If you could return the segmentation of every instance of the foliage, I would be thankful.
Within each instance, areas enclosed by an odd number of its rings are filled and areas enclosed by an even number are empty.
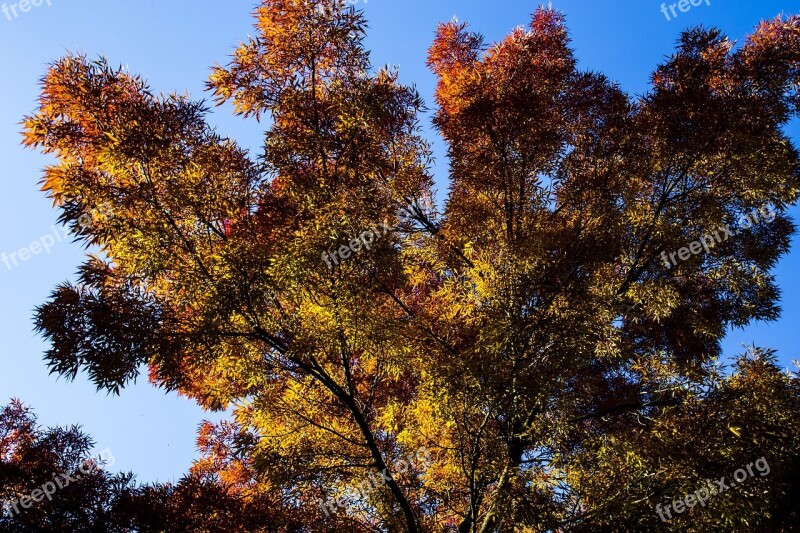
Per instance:
[[[142,78],[75,54],[53,63],[44,78],[39,110],[25,120],[25,143],[57,157],[59,164],[46,168],[43,187],[70,226],[99,205],[114,205],[113,212],[81,228],[81,239],[96,250],[79,271],[79,284],[63,284],[37,312],[37,328],[53,345],[45,357],[54,372],[70,377],[85,370],[98,386],[117,392],[147,363],[153,383],[192,397],[207,409],[234,409],[233,422],[201,432],[207,455],[194,468],[247,497],[279,498],[307,531],[537,531],[697,527],[780,527],[796,520],[798,384],[779,374],[770,358],[742,359],[737,373],[725,378],[714,369],[727,328],[779,317],[778,292],[771,270],[787,250],[795,228],[787,214],[800,188],[800,158],[783,128],[799,111],[800,17],[765,21],[738,49],[716,29],[695,28],[683,34],[674,54],[654,71],[651,91],[636,99],[600,74],[578,71],[562,15],[538,8],[529,24],[492,46],[459,21],[440,25],[427,62],[438,78],[434,123],[449,146],[450,188],[441,216],[418,208],[433,197],[429,147],[420,133],[421,98],[391,70],[372,68],[363,45],[365,19],[354,9],[317,9],[323,1],[263,0],[255,13],[257,35],[238,47],[229,65],[214,68],[208,85],[218,103],[231,102],[237,113],[265,121],[264,152],[255,156],[212,131],[204,103],[173,95],[153,96]],[[725,474],[765,454],[773,468],[773,476],[667,524],[659,523],[654,506],[683,495],[705,477]],[[764,205],[778,216],[671,268],[660,258]],[[320,258],[380,222],[397,229],[332,269]],[[386,471],[386,484],[366,495],[353,496],[368,475]],[[399,470],[399,460],[424,448],[433,461]],[[331,497],[345,505],[327,517],[318,503]]]
[[[0,514],[0,532],[36,532],[91,531],[117,533],[179,531],[283,533],[300,530],[299,518],[285,502],[275,501],[268,492],[244,494],[235,486],[215,477],[213,470],[192,472],[177,483],[137,485],[132,474],[113,474],[102,468],[88,469],[83,463],[90,458],[94,442],[76,426],[65,428],[40,428],[34,414],[17,400],[13,400],[0,413],[0,503],[19,503]],[[18,501],[55,477],[61,482],[50,495],[25,507]]]

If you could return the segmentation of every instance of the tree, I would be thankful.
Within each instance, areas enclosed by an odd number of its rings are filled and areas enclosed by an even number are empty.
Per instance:
[[[31,410],[16,399],[0,411],[0,532],[37,532],[90,531],[118,533],[149,533],[173,531],[240,532],[282,533],[300,530],[299,516],[293,516],[290,506],[276,498],[271,491],[243,491],[246,468],[240,468],[240,479],[235,482],[220,478],[211,459],[213,455],[210,445],[201,438],[199,443],[206,462],[176,483],[137,485],[132,473],[111,474],[108,459],[114,455],[101,453],[96,459],[92,457],[93,440],[76,426],[65,428],[41,428]]]
[[[113,495],[127,485],[132,481],[128,475],[109,475],[96,466],[101,462],[89,463],[94,442],[76,427],[44,429],[39,427],[33,414],[18,401],[14,400],[0,411],[0,523],[0,531],[88,531],[94,526],[106,523],[113,504]],[[32,495],[34,489],[40,492]]]
[[[738,507],[723,499],[690,514],[694,524],[789,524],[796,512],[788,498],[796,491],[797,385],[776,373],[773,360],[741,361],[741,372],[725,378],[714,369],[727,328],[778,317],[778,292],[771,270],[787,249],[795,228],[786,212],[799,196],[800,158],[783,128],[798,111],[800,17],[763,22],[739,49],[717,30],[697,28],[683,34],[675,54],[656,69],[649,94],[634,99],[602,75],[578,71],[562,15],[539,8],[528,25],[489,47],[463,23],[441,24],[427,62],[439,79],[434,123],[449,146],[450,192],[441,214],[422,207],[432,202],[429,148],[418,128],[422,99],[391,70],[372,68],[362,42],[366,23],[360,11],[321,1],[263,0],[256,12],[258,35],[238,47],[229,65],[215,67],[208,84],[218,103],[232,102],[237,113],[265,121],[264,152],[255,156],[214,132],[205,121],[206,104],[174,95],[153,96],[143,79],[84,56],[68,56],[52,64],[44,78],[39,110],[25,120],[25,143],[59,158],[45,173],[43,188],[86,244],[96,249],[79,271],[79,284],[63,283],[37,311],[36,327],[53,345],[45,357],[54,372],[71,378],[85,370],[99,387],[118,392],[147,363],[152,383],[188,395],[210,410],[234,407],[235,423],[211,440],[217,479],[235,480],[236,487],[287,499],[307,530],[488,532],[679,526],[659,521],[655,505],[679,497],[697,480],[738,468],[758,441],[775,473]],[[754,211],[770,214],[697,253],[669,255]],[[766,419],[757,405],[738,412],[743,397],[758,398],[766,390],[781,412]],[[737,421],[730,429],[712,421],[720,415]],[[777,437],[752,437],[761,424]]]

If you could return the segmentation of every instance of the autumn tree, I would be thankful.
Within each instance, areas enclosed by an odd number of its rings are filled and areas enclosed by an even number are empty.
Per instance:
[[[118,490],[129,485],[131,478],[126,474],[111,475],[104,472],[99,460],[90,454],[95,443],[76,427],[52,428],[41,428],[32,412],[15,399],[0,410],[0,531],[8,532],[29,531],[89,531],[95,526],[101,527],[109,521],[110,513]],[[35,489],[42,493],[46,483],[47,496],[40,494],[31,495]],[[87,461],[96,461],[96,468]]]
[[[360,11],[319,1],[263,0],[255,12],[257,35],[239,46],[228,65],[214,67],[208,85],[217,103],[230,102],[237,113],[265,122],[264,151],[253,155],[208,126],[206,104],[174,95],[153,95],[141,77],[74,54],[53,63],[44,77],[39,109],[25,120],[25,143],[57,158],[45,171],[43,188],[92,252],[73,283],[64,283],[36,313],[37,328],[52,344],[45,357],[52,370],[69,378],[85,371],[99,387],[117,392],[147,365],[152,383],[192,397],[207,409],[234,409],[232,425],[204,431],[211,454],[195,466],[244,494],[271,494],[305,517],[301,531],[547,531],[629,527],[678,528],[683,522],[660,523],[654,505],[679,497],[697,480],[730,471],[763,446],[774,474],[741,499],[724,499],[687,515],[697,524],[790,524],[797,512],[787,503],[796,491],[798,389],[792,377],[782,377],[769,357],[744,356],[739,372],[726,377],[714,369],[727,328],[779,317],[779,292],[771,272],[796,230],[787,213],[800,188],[800,158],[784,127],[799,111],[800,17],[766,21],[738,48],[717,30],[697,28],[684,33],[674,54],[654,71],[651,91],[635,99],[602,75],[578,70],[562,15],[544,7],[501,42],[489,45],[460,21],[440,25],[427,62],[438,78],[434,124],[449,147],[449,195],[440,213],[423,208],[433,200],[430,150],[419,129],[422,100],[393,70],[373,68],[363,45],[365,21]],[[774,215],[675,265],[662,258],[760,208]],[[78,220],[104,204],[114,208],[80,226]],[[755,402],[766,396],[780,412],[770,414]],[[382,481],[363,491],[364,480],[377,474]]]
[[[220,452],[219,443],[224,442],[220,428],[215,433],[210,426],[205,430],[220,437],[212,441],[202,435],[198,442],[203,458],[193,470],[176,483],[137,484],[131,473],[112,474],[113,464],[108,463],[114,452],[93,454],[93,440],[77,426],[46,428],[40,426],[34,413],[16,399],[0,410],[0,532],[59,533],[65,531],[117,533],[155,533],[169,531],[190,531],[252,533],[286,533],[300,530],[302,517],[293,513],[291,506],[270,491],[241,491],[248,470],[240,468],[240,479],[234,480],[220,475],[219,464],[212,459]]]

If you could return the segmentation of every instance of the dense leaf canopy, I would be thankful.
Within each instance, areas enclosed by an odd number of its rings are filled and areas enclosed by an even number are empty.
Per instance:
[[[24,143],[58,159],[44,173],[43,188],[91,251],[76,283],[64,283],[36,313],[37,328],[52,344],[45,357],[53,372],[70,377],[85,371],[98,387],[118,392],[146,365],[152,383],[192,397],[207,409],[232,409],[233,421],[200,432],[205,453],[194,472],[243,505],[270,507],[275,531],[540,531],[777,529],[796,522],[800,396],[796,376],[779,372],[772,352],[752,347],[728,373],[717,367],[727,329],[779,317],[779,293],[772,271],[796,230],[786,211],[799,198],[800,157],[784,128],[800,109],[800,17],[765,21],[738,47],[716,29],[695,28],[683,34],[674,53],[654,70],[650,91],[634,98],[601,74],[578,70],[562,14],[540,7],[529,22],[491,46],[460,21],[440,25],[427,62],[437,77],[434,124],[448,145],[449,188],[444,205],[435,209],[430,148],[420,131],[421,98],[391,70],[373,68],[363,44],[366,20],[353,8],[326,9],[323,1],[263,0],[255,13],[257,34],[238,48],[228,65],[214,67],[207,86],[218,103],[231,102],[237,113],[264,121],[264,151],[253,155],[208,126],[206,104],[178,95],[153,95],[142,78],[76,54],[53,62],[43,80],[39,107],[24,123]],[[771,472],[664,522],[655,509],[763,457]],[[763,217],[701,252],[667,262],[664,257],[755,212]],[[382,481],[366,491],[363,483],[378,473]],[[179,490],[153,497],[167,499],[187,497]]]

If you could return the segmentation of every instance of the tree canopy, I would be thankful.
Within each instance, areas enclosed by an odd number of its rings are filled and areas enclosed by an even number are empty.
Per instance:
[[[231,490],[225,480],[218,477],[215,463],[204,461],[176,483],[138,485],[131,473],[111,474],[113,451],[92,458],[94,442],[78,427],[41,428],[33,412],[17,400],[12,400],[0,413],[0,531],[11,533],[60,533],[66,531],[116,533],[154,533],[167,531],[244,532],[258,531],[271,532],[298,531],[303,522],[292,520],[279,499],[267,491],[246,496],[237,490]],[[211,441],[200,437],[198,443],[206,458],[213,458]]]
[[[75,283],[62,283],[36,312],[36,328],[51,344],[45,359],[54,373],[71,378],[84,371],[100,388],[118,392],[146,367],[153,384],[189,396],[208,409],[233,411],[231,422],[200,430],[204,456],[195,466],[196,483],[144,496],[180,510],[186,498],[210,498],[207,515],[220,521],[232,513],[225,498],[270,513],[268,524],[242,524],[242,531],[407,531],[498,532],[784,528],[797,522],[800,426],[798,375],[782,373],[771,350],[752,347],[727,373],[717,367],[727,329],[779,317],[779,291],[772,270],[788,250],[795,227],[786,210],[799,199],[800,155],[784,129],[800,109],[800,16],[765,21],[738,46],[716,29],[696,28],[683,33],[674,53],[653,71],[650,91],[635,98],[602,74],[578,70],[564,18],[554,9],[538,8],[528,23],[492,45],[459,21],[440,24],[427,63],[438,79],[433,123],[448,146],[449,179],[446,201],[436,208],[430,146],[422,134],[423,100],[393,69],[372,67],[363,43],[367,21],[354,8],[321,9],[325,0],[262,0],[255,13],[257,31],[207,81],[214,100],[264,123],[264,150],[254,155],[208,125],[209,106],[186,96],[153,94],[142,77],[78,54],[54,61],[44,76],[38,110],[24,120],[24,143],[58,159],[43,172],[42,188],[90,251]],[[763,457],[771,470],[664,521],[656,509]],[[736,236],[668,265],[662,258],[755,212],[772,216],[740,228]]]

